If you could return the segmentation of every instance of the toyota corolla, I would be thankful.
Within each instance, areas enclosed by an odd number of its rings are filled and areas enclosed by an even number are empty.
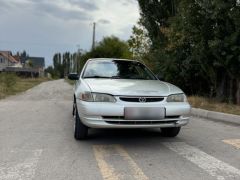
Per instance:
[[[76,80],[73,104],[73,113],[75,121],[74,130],[74,137],[78,140],[87,138],[88,128],[160,128],[162,136],[173,137],[178,135],[182,126],[186,125],[189,121],[190,106],[183,91],[177,87],[169,83],[159,80],[145,65],[138,61],[117,59],[91,59],[86,62],[80,75],[76,74],[69,74],[69,79]]]

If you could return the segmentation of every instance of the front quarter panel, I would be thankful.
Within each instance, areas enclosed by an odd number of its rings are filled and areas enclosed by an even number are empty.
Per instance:
[[[80,96],[80,93],[85,92],[91,92],[91,90],[89,86],[88,86],[86,82],[84,82],[84,80],[80,78],[78,82],[76,83],[75,92],[75,96],[78,100]]]
[[[177,94],[184,93],[180,88],[174,85],[167,82],[162,82],[165,84],[169,87],[169,95],[173,94]]]

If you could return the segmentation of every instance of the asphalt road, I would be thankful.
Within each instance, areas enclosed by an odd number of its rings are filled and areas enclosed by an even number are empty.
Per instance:
[[[107,180],[124,179],[128,180],[135,179],[146,180],[144,179],[192,180],[196,180],[200,179],[204,180],[213,179],[221,180],[233,179],[240,180],[240,127],[230,124],[226,124],[209,121],[204,119],[192,118],[190,124],[182,129],[178,137],[172,139],[161,137],[158,129],[139,130],[90,130],[89,139],[85,141],[75,141],[73,137],[73,119],[71,115],[72,105],[72,87],[62,80],[57,80],[43,83],[30,90],[25,93],[5,99],[0,101],[0,180],[66,180],[70,179],[75,180],[94,180],[102,179]]]

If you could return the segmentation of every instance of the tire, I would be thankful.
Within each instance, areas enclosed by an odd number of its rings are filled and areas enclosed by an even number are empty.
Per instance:
[[[76,100],[74,95],[73,107],[72,114],[74,116],[75,116],[76,106]]]
[[[74,136],[76,140],[83,140],[87,138],[88,132],[88,127],[83,124],[80,119],[79,115],[77,111],[77,109],[75,109],[75,123],[74,132]]]
[[[181,127],[174,127],[172,128],[161,128],[161,132],[162,136],[167,137],[176,137],[179,133],[181,129]]]
[[[75,107],[75,102],[73,105],[72,115],[75,116],[75,112],[76,108]]]

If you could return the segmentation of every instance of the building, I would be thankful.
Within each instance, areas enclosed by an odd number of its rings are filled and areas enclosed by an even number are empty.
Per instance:
[[[32,68],[38,71],[40,76],[43,76],[44,74],[45,63],[45,59],[42,57],[28,57],[26,61],[27,66],[30,68]]]
[[[25,76],[37,77],[41,76],[42,77],[44,76],[45,60],[43,57],[30,57],[26,56],[23,60],[23,57],[17,55],[15,56],[12,55],[11,51],[0,51],[0,72],[14,72],[18,74],[18,75]]]
[[[19,61],[13,57],[11,51],[0,51],[0,71],[4,71],[7,67],[13,67],[17,68],[17,67],[21,68],[22,66],[20,62],[21,61]]]

